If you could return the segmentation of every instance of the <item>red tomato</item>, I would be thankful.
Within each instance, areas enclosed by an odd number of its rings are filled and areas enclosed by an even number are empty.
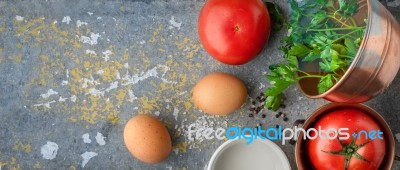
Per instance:
[[[199,20],[198,31],[201,43],[207,52],[216,59],[226,64],[235,65],[239,65],[244,64],[256,57],[261,51],[265,45],[269,37],[270,31],[270,18],[266,7],[261,0],[207,0],[200,13]]]
[[[367,132],[373,131],[377,132],[381,129],[374,120],[362,111],[351,109],[341,109],[328,113],[319,119],[314,126],[317,130],[320,125],[322,130],[328,130],[329,128],[333,128],[337,130],[340,128],[349,128],[346,132],[350,135],[347,140],[331,139],[323,139],[319,135],[315,140],[309,139],[307,142],[307,148],[310,162],[311,162],[315,169],[322,170],[344,170],[347,165],[347,170],[374,170],[378,169],[383,160],[385,153],[385,143],[384,139],[379,139],[376,133],[375,135],[376,139],[368,138],[367,140],[365,133],[359,133],[363,130]],[[353,133],[359,134],[359,137],[354,138]],[[312,132],[310,136],[317,135]],[[332,131],[331,136],[332,138],[334,136]],[[346,162],[346,153],[348,158]],[[379,136],[383,137],[383,133]]]

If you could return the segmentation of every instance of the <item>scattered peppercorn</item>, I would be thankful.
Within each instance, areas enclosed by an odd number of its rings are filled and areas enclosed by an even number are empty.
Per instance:
[[[278,114],[275,115],[276,119],[277,118],[281,116]]]
[[[251,117],[255,116],[251,113],[247,116]]]
[[[264,114],[262,114],[262,118],[266,118],[266,115]]]
[[[283,121],[287,122],[285,121],[288,121],[288,119],[289,118],[285,117],[284,116]]]

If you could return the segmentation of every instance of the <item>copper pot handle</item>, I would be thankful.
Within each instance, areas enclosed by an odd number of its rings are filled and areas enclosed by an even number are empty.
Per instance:
[[[303,127],[303,125],[305,122],[305,120],[303,119],[299,119],[295,121],[292,126],[292,130],[295,126],[298,127]],[[291,145],[295,145],[297,141],[298,140],[296,140],[293,138],[289,140],[289,142]]]

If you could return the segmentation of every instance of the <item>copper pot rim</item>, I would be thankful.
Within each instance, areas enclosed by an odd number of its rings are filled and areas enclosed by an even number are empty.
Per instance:
[[[372,21],[371,12],[371,7],[370,0],[361,0],[358,2],[367,1],[367,18],[368,20],[361,44],[354,59],[346,71],[343,75],[339,80],[339,81],[334,84],[329,90],[321,94],[315,95],[311,95],[305,92],[302,88],[299,81],[297,81],[297,86],[306,97],[314,99],[323,98],[327,96],[329,94],[335,91],[343,85],[347,80],[349,76],[353,71],[361,57],[362,57],[361,54],[363,50],[367,43],[367,38],[369,38],[369,34],[371,26]],[[363,8],[365,6],[363,6],[359,8],[359,10]]]
[[[303,124],[303,128],[306,130],[320,117],[330,111],[342,108],[351,108],[363,111],[373,118],[378,124],[383,131],[385,139],[386,146],[386,150],[385,157],[380,167],[381,169],[383,165],[387,169],[391,169],[395,158],[395,152],[394,150],[395,146],[395,142],[393,134],[388,124],[384,118],[376,111],[370,107],[364,104],[356,103],[358,104],[338,103],[328,103],[315,110],[312,114],[308,116]],[[300,170],[305,169],[304,166],[306,165],[311,166],[303,161],[307,158],[302,158],[301,153],[304,149],[304,142],[307,140],[298,140],[295,144],[295,161],[297,166]],[[304,134],[300,131],[298,139],[302,139]]]

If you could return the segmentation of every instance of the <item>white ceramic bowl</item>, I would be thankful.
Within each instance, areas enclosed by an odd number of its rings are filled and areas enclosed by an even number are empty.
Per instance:
[[[276,144],[269,140],[263,140],[259,139],[253,140],[252,144],[246,144],[247,140],[241,139],[239,140],[229,140],[224,143],[216,150],[211,159],[208,165],[207,170],[291,170],[290,164],[286,156],[282,150]]]

